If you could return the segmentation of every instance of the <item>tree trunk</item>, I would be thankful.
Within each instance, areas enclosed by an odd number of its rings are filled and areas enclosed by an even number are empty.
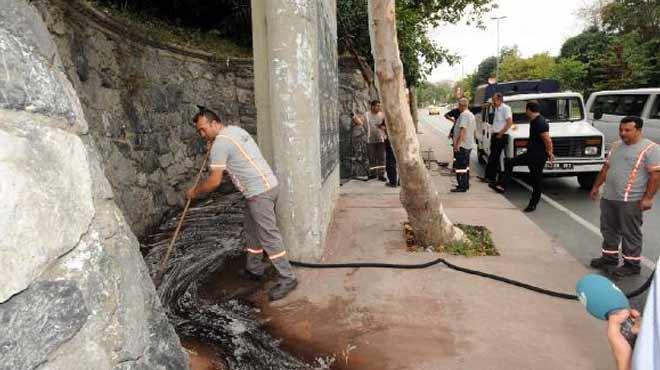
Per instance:
[[[382,103],[387,120],[387,129],[394,152],[401,179],[401,190],[400,197],[416,236],[418,243],[423,246],[444,245],[449,242],[464,240],[464,234],[454,226],[444,213],[438,194],[420,155],[420,147],[406,95],[402,61],[401,62],[397,38],[395,14],[395,0],[370,0],[369,2],[373,16],[374,24],[375,47],[373,51]]]
[[[417,94],[416,87],[414,86],[410,86],[409,89],[409,103],[413,121],[416,132],[419,132],[418,126],[419,120],[419,118],[417,106],[418,102],[417,101]]]

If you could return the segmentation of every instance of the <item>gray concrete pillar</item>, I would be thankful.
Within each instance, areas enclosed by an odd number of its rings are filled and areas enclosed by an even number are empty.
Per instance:
[[[267,160],[271,163],[280,183],[280,198],[277,206],[278,222],[291,258],[302,260],[315,260],[321,257],[326,228],[329,221],[328,208],[334,209],[334,199],[330,203],[321,169],[319,66],[319,41],[318,36],[319,0],[252,0],[255,79],[255,99],[257,108],[258,142]],[[338,180],[330,185],[332,194],[338,186]]]

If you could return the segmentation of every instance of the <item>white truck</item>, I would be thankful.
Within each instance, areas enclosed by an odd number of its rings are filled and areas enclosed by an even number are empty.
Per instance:
[[[604,152],[604,139],[603,134],[586,121],[582,95],[574,92],[554,92],[552,93],[543,93],[521,94],[504,96],[505,103],[511,106],[514,124],[508,133],[508,143],[500,159],[503,168],[504,158],[512,158],[526,152],[529,139],[529,121],[525,114],[525,106],[528,101],[535,101],[539,103],[542,115],[549,121],[550,135],[553,142],[555,159],[552,163],[548,162],[544,171],[544,176],[555,177],[576,176],[581,189],[590,189],[605,161]],[[481,112],[477,117],[477,131],[476,136],[478,148],[478,156],[480,164],[485,164],[490,153],[490,139],[493,134],[492,123],[494,108],[492,104],[492,98],[488,98],[481,106]],[[529,173],[528,167],[518,166],[513,169],[515,173]]]

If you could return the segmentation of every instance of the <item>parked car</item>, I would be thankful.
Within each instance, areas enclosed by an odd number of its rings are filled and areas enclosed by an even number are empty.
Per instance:
[[[554,148],[555,161],[546,164],[543,176],[554,177],[576,176],[581,188],[586,189],[591,188],[604,162],[603,134],[587,122],[585,118],[585,111],[582,96],[578,93],[568,92],[525,94],[505,96],[504,100],[512,109],[514,126],[508,131],[508,142],[500,160],[503,167],[504,158],[512,158],[526,152],[529,139],[529,121],[525,113],[527,101],[536,101],[540,104],[541,113],[549,121],[550,133]],[[482,107],[482,113],[477,120],[477,141],[479,162],[485,164],[490,153],[490,139],[493,134],[492,125],[494,110],[491,98]],[[514,168],[514,173],[529,173],[527,166],[518,166]]]
[[[441,108],[438,106],[430,106],[428,109],[429,115],[439,115],[441,111]]]
[[[621,119],[626,116],[640,116],[644,121],[644,126],[643,128],[644,136],[657,143],[660,143],[660,88],[647,88],[640,89],[605,91],[594,92],[589,98],[587,102],[587,118],[590,123],[604,134],[606,150],[608,150],[612,143],[620,140],[618,130]]]

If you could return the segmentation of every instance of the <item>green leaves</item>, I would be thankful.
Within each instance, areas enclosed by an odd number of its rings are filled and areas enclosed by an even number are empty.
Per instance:
[[[427,32],[433,28],[443,23],[455,23],[466,16],[472,23],[479,24],[482,15],[493,8],[492,0],[396,0],[397,29],[400,53],[404,67],[405,77],[408,85],[416,86],[425,79],[436,66],[445,61],[452,64],[459,60],[458,56],[441,46],[436,44],[428,37]],[[367,0],[337,0],[338,14],[338,33],[340,53],[348,53],[367,58],[372,66],[368,19]]]

